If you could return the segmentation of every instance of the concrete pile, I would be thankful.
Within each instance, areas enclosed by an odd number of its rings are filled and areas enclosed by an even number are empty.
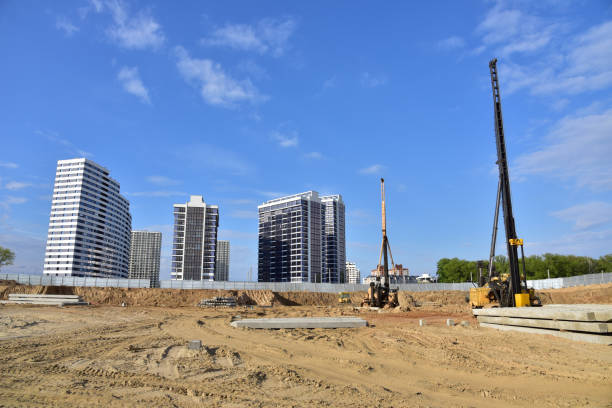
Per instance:
[[[565,305],[556,304],[539,307],[474,309],[473,313],[477,318],[481,327],[487,327],[502,330],[510,330],[542,334],[547,334],[574,340],[608,345],[612,344],[612,305],[582,304]]]
[[[214,297],[210,299],[202,299],[199,304],[200,307],[235,307],[237,303],[235,297]]]
[[[231,326],[238,328],[269,329],[321,328],[351,328],[367,326],[367,321],[357,317],[299,317],[297,318],[274,318],[248,319],[236,320],[230,323]]]
[[[85,302],[80,295],[57,295],[35,294],[8,294],[8,300],[0,301],[0,303],[9,304],[23,304],[44,305],[59,306],[82,305],[88,305],[89,303]]]

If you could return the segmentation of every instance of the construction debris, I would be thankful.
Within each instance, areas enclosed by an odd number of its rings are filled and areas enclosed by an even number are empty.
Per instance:
[[[357,317],[304,317],[302,318],[277,318],[249,319],[237,320],[230,323],[231,326],[238,328],[273,329],[315,328],[350,328],[367,326],[367,321]]]
[[[8,300],[0,301],[0,303],[7,304],[24,304],[43,305],[58,306],[81,305],[89,305],[89,303],[84,301],[80,295],[57,295],[35,294],[8,294]]]
[[[547,305],[540,308],[504,308],[476,309],[472,312],[476,316],[481,327],[495,328],[501,330],[511,330],[542,334],[548,334],[573,340],[604,344],[612,344],[612,305],[575,305]]]
[[[235,297],[214,297],[210,299],[202,299],[199,304],[200,307],[215,307],[213,308],[222,307],[235,307],[237,303]]]

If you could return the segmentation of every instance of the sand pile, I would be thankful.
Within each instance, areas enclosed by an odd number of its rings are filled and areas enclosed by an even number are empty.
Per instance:
[[[612,304],[612,283],[602,284],[559,289],[536,291],[543,304],[579,304],[583,303],[606,304]]]

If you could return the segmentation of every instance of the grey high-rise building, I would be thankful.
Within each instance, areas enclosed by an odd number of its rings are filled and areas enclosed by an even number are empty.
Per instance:
[[[345,283],[346,257],[345,228],[345,208],[341,195],[329,195],[327,196],[321,196],[321,201],[324,207],[324,220],[325,238],[324,242],[325,248],[325,267],[323,274],[322,282],[339,283]]]
[[[161,244],[162,236],[161,232],[137,231],[132,231],[131,238],[131,248],[130,252],[129,279],[149,279],[151,287],[159,287],[160,262],[161,250]]]
[[[230,250],[230,241],[217,240],[217,255],[216,260],[215,281],[229,281]]]
[[[219,213],[218,206],[204,203],[202,196],[193,195],[186,204],[174,204],[174,233],[171,278],[178,280],[214,280],[215,273],[217,234],[219,222]]]
[[[119,183],[110,177],[107,169],[92,161],[84,158],[57,161],[57,165],[45,255],[43,273],[61,276],[128,278],[131,234],[131,218],[128,200],[121,195]]]
[[[272,200],[258,206],[259,216],[258,281],[263,282],[323,282],[338,283],[344,278],[339,276],[339,271],[344,272],[345,243],[344,238],[344,205],[339,195],[322,197],[314,190]],[[331,207],[330,228],[327,227],[326,211],[329,204]],[[341,268],[337,263],[337,259],[343,259]],[[333,261],[328,267],[328,259]]]

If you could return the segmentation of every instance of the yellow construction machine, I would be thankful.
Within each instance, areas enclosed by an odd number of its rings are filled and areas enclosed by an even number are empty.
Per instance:
[[[342,304],[343,303],[351,303],[351,299],[350,294],[349,292],[339,292],[338,295],[338,303]]]

